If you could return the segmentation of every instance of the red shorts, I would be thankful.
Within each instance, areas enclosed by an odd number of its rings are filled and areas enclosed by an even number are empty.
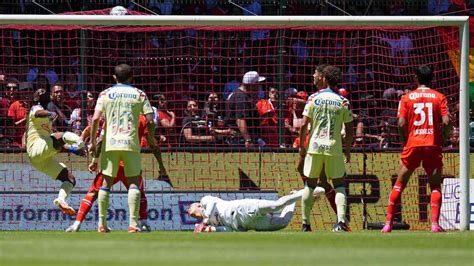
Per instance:
[[[118,171],[117,177],[116,177],[112,180],[114,185],[120,181],[121,181],[127,190],[129,187],[127,180],[127,179],[124,174],[124,169],[123,165],[120,165]],[[102,185],[103,181],[103,177],[101,172],[99,172],[96,176],[88,192],[90,192],[94,193],[98,192]],[[142,177],[141,175],[137,178],[139,178],[139,188],[142,194],[144,194],[144,186]]]
[[[443,165],[442,160],[442,151],[440,147],[435,147],[429,146],[431,147],[418,147],[404,148],[401,154],[401,163],[410,170],[414,171],[415,169],[419,167],[421,163],[427,174],[431,175],[435,169],[441,169]]]

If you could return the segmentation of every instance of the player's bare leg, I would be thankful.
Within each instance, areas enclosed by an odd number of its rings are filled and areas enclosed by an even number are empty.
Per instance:
[[[439,221],[440,211],[442,203],[441,180],[442,168],[438,169],[435,169],[432,173],[428,173],[428,183],[430,184],[431,196],[430,194],[431,216],[431,220],[432,224],[431,229],[432,232],[445,232],[445,230],[439,225]]]
[[[106,222],[107,215],[107,211],[109,203],[110,189],[112,187],[114,178],[106,175],[103,175],[103,182],[98,194],[99,216],[98,228],[98,232],[102,233],[106,233],[110,232],[110,230],[107,226],[107,220]]]
[[[350,232],[352,230],[347,226],[346,221],[346,209],[347,203],[346,194],[345,189],[346,191],[346,186],[345,182],[344,177],[340,178],[336,178],[332,179],[332,183],[333,183],[336,194],[335,196],[335,200],[337,211],[337,223],[333,226],[333,231],[346,231]]]
[[[393,222],[393,218],[396,205],[401,203],[400,199],[401,195],[407,184],[413,172],[414,171],[409,169],[401,163],[399,170],[397,179],[395,184],[390,194],[388,203],[386,221],[384,226],[381,232],[384,233],[388,233],[392,231]]]
[[[140,232],[140,230],[138,226],[139,210],[140,206],[140,197],[141,193],[139,187],[139,176],[136,176],[132,177],[127,177],[127,180],[130,186],[129,185],[128,194],[128,202],[130,214],[130,221],[128,229],[129,234],[130,233],[135,233]]]
[[[58,196],[53,202],[53,204],[59,208],[64,214],[71,216],[75,214],[76,213],[74,209],[67,204],[66,200],[70,194],[76,183],[75,178],[72,174],[70,174],[66,167],[59,174],[56,180],[61,181],[61,187],[59,191]]]

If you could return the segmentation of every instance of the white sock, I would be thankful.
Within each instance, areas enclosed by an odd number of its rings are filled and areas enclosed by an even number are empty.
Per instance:
[[[337,212],[338,222],[345,222],[346,212],[346,200],[345,187],[339,187],[335,188],[336,195],[335,196],[335,201],[337,209]]]
[[[301,199],[302,205],[302,223],[305,224],[309,225],[310,223],[310,218],[311,212],[314,202],[313,194],[314,190],[315,189],[308,187],[310,186],[305,186],[303,190],[302,201]]]
[[[98,225],[101,226],[106,226],[107,212],[109,201],[110,189],[106,188],[100,188],[98,195],[99,215],[98,219],[99,217]]]
[[[128,191],[128,202],[130,214],[130,226],[134,227],[138,227],[138,220],[140,204],[140,194],[141,194],[139,189],[135,187],[131,187]]]
[[[66,200],[74,187],[74,186],[71,182],[67,181],[63,181],[61,185],[61,187],[59,191],[58,196],[57,198],[63,201],[67,201]]]
[[[73,226],[74,227],[79,227],[81,224],[81,222],[79,221],[74,221]]]
[[[83,147],[84,143],[80,137],[74,133],[70,132],[64,132],[62,136],[63,141],[67,144],[75,144],[81,148],[81,144]]]

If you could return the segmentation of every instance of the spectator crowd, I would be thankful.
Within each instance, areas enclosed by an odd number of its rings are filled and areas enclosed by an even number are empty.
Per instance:
[[[121,62],[131,63],[135,72],[134,85],[146,92],[154,108],[158,135],[163,145],[170,147],[208,146],[283,147],[298,147],[298,135],[304,106],[309,96],[317,90],[312,83],[312,76],[317,65],[328,63],[343,69],[341,95],[349,99],[354,115],[355,147],[387,149],[400,147],[396,122],[397,105],[401,96],[414,88],[412,74],[415,65],[431,63],[436,75],[434,87],[448,96],[451,110],[459,107],[458,78],[446,49],[458,40],[441,41],[435,29],[409,29],[391,30],[369,29],[287,29],[283,30],[246,28],[235,29],[223,27],[213,29],[132,27],[120,29],[112,28],[89,31],[82,35],[76,29],[54,28],[0,27],[1,50],[4,56],[0,58],[0,147],[24,147],[24,132],[34,89],[43,88],[48,91],[51,100],[47,108],[59,115],[53,124],[59,132],[67,130],[81,135],[90,120],[98,93],[112,84],[111,67]],[[160,14],[267,15],[274,11],[257,0],[251,1],[244,6],[246,11],[210,0],[194,5],[180,5],[173,1],[150,1],[144,5]],[[369,11],[371,15],[405,15],[418,8],[427,14],[438,14],[462,9],[456,2],[447,0],[415,5],[413,1],[385,1],[390,4],[375,4]],[[299,15],[336,12],[318,5],[309,10],[289,0],[286,13]],[[458,118],[454,116],[455,130],[449,145],[455,148],[458,144]],[[346,10],[358,15],[365,7],[354,5]],[[130,14],[140,14],[140,7],[127,5]],[[108,13],[109,9],[80,12],[90,14]]]

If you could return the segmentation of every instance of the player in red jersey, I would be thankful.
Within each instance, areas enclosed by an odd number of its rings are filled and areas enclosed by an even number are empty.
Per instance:
[[[81,202],[81,204],[75,222],[65,230],[68,232],[76,232],[80,230],[80,226],[84,219],[86,217],[98,195],[99,190],[102,185],[103,177],[100,171],[96,176],[88,192]],[[153,136],[148,136],[147,125],[146,119],[144,115],[140,115],[140,119],[138,129],[139,138],[141,141],[142,148],[148,146],[152,149],[154,155],[159,164],[160,170],[160,176],[162,175],[167,176],[166,170],[162,161],[160,150]],[[147,199],[145,194],[142,176],[140,174],[139,179],[139,186],[141,198],[140,197],[139,220],[139,229],[143,232],[150,232],[151,229],[147,222],[148,217],[147,210]],[[113,181],[114,185],[120,181],[128,189],[129,185],[124,174],[123,162],[121,161],[117,176]],[[97,169],[98,157],[91,164],[93,169]],[[147,144],[151,142],[151,146]]]
[[[431,210],[432,232],[445,232],[438,224],[442,200],[441,193],[442,157],[442,145],[448,137],[450,130],[449,115],[446,97],[441,93],[430,88],[433,72],[428,66],[419,66],[416,71],[416,76],[417,88],[402,97],[399,104],[398,119],[398,125],[401,139],[405,143],[401,154],[400,167],[397,180],[390,194],[387,212],[386,222],[381,233],[389,233],[392,229],[392,220],[395,209],[395,205],[400,204],[400,197],[411,175],[414,171],[421,163],[426,172],[431,191]]]

